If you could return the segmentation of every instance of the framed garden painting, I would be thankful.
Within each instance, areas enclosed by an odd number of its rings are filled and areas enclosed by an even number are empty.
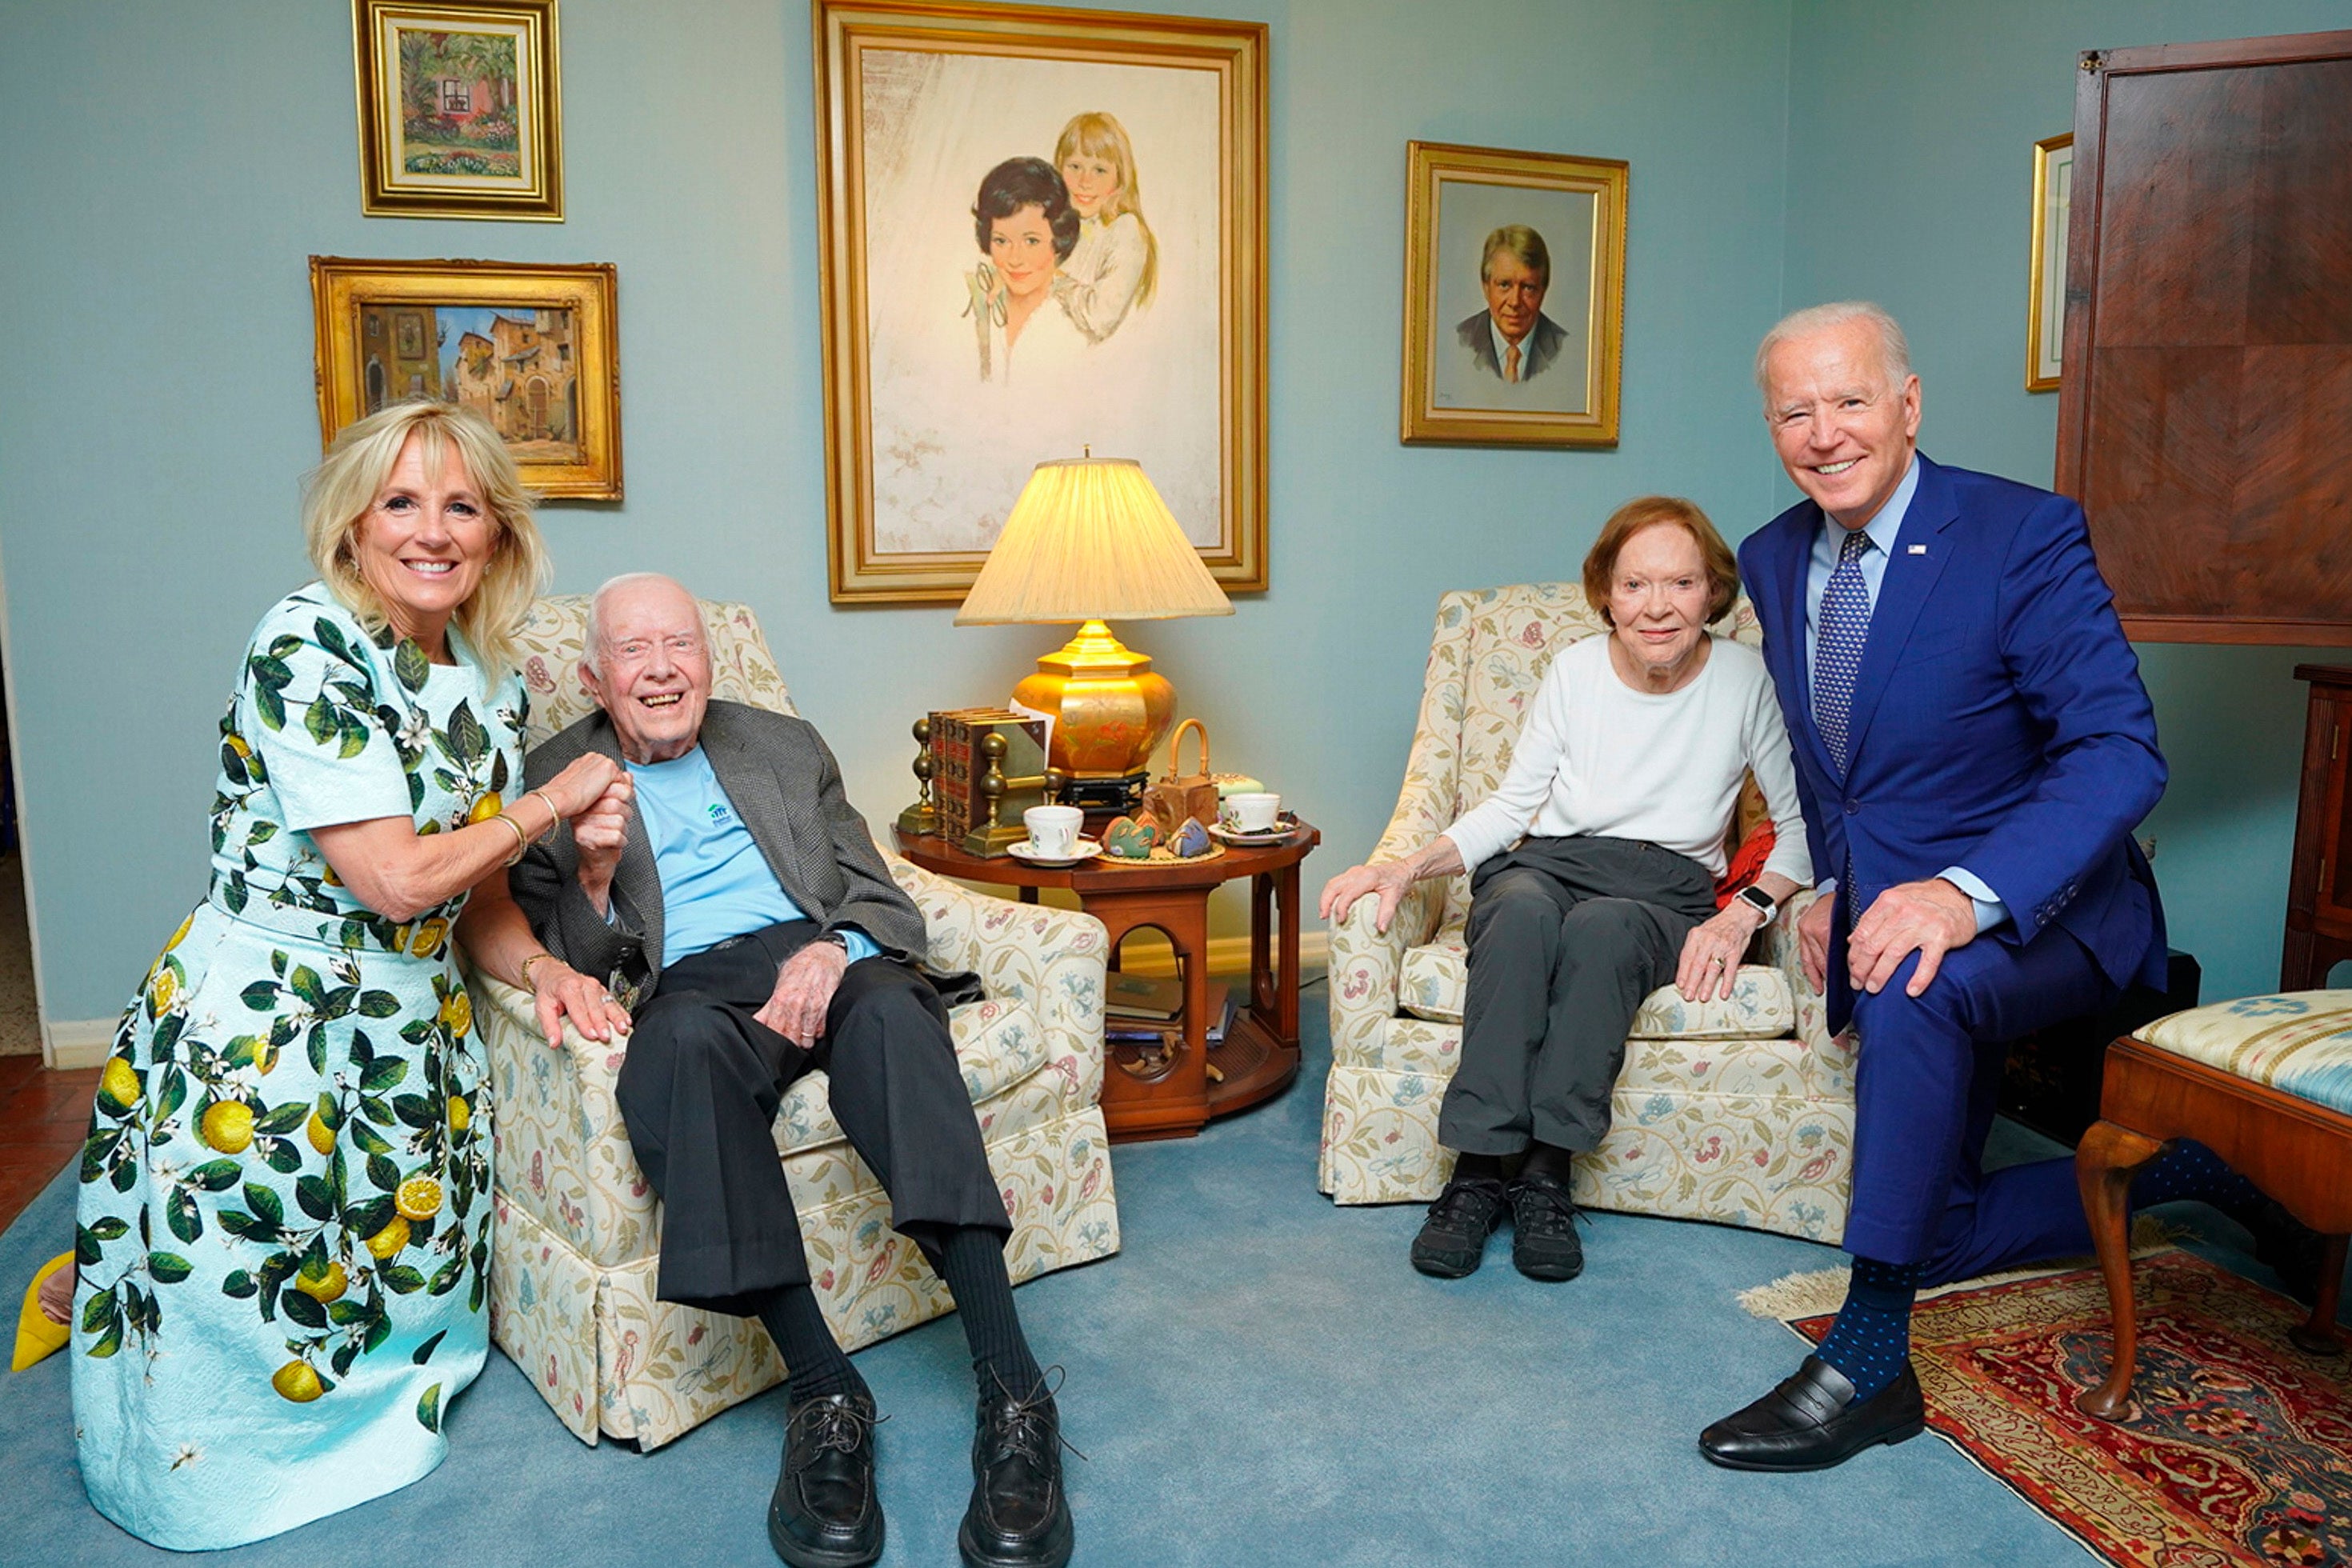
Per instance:
[[[322,447],[348,424],[394,401],[428,396],[471,406],[483,414],[504,438],[528,488],[545,497],[619,500],[622,479],[616,331],[616,271],[612,265],[533,265],[476,261],[364,260],[314,256],[310,259],[316,349],[316,375]]]
[[[562,221],[562,205],[557,0],[467,0],[461,4],[409,4],[400,0],[352,0],[363,213],[383,216],[425,216]]]
[[[1407,443],[1612,447],[1618,440],[1628,165],[1620,161],[1414,142],[1409,143],[1401,439]]]
[[[1092,453],[1138,460],[1228,592],[1266,586],[1266,29],[1258,24],[1024,7],[889,0],[815,0],[815,37],[831,591],[835,602],[960,602],[1037,461]]]

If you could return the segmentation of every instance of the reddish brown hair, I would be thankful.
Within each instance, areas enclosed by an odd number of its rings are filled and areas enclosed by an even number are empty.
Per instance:
[[[1690,535],[1697,546],[1709,584],[1707,623],[1717,621],[1730,609],[1740,589],[1736,557],[1702,510],[1689,500],[1665,496],[1645,496],[1626,502],[1608,519],[1582,565],[1582,584],[1589,604],[1608,626],[1614,626],[1608,606],[1619,553],[1633,534],[1660,523],[1678,525]]]

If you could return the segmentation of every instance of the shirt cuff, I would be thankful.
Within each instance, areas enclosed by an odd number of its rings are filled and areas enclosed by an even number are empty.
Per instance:
[[[1951,867],[1939,873],[1939,878],[1953,884],[1970,898],[1974,910],[1978,935],[2009,921],[2010,915],[2005,904],[1987,883],[1963,868]]]
[[[879,955],[882,950],[877,942],[856,927],[845,924],[835,928],[829,934],[837,936],[842,940],[847,961],[853,963],[864,959]]]

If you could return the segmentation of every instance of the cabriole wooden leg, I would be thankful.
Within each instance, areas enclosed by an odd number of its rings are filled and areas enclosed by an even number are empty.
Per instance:
[[[2114,1353],[2108,1376],[2099,1386],[2077,1397],[2076,1408],[2098,1419],[2119,1421],[2128,1409],[2136,1357],[2137,1327],[2131,1280],[2127,1191],[2135,1172],[2156,1157],[2163,1146],[2158,1141],[2103,1120],[2085,1131],[2075,1154],[2078,1184],[2109,1300],[2113,1329]]]
[[[2339,1235],[2328,1237],[2321,1268],[2321,1278],[2313,1312],[2307,1322],[2290,1331],[2290,1341],[2306,1352],[2323,1355],[2340,1355],[2344,1349],[2336,1326],[2347,1250],[2352,1237]]]

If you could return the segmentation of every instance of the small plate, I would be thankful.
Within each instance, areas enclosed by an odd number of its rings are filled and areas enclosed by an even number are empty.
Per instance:
[[[1220,823],[1207,824],[1210,834],[1223,843],[1244,846],[1265,845],[1286,839],[1297,831],[1299,826],[1295,816],[1286,815],[1270,828],[1254,831],[1226,828]]]
[[[1066,858],[1047,858],[1036,851],[1033,841],[1024,841],[1008,846],[1007,852],[1024,863],[1047,868],[1069,867],[1102,854],[1102,846],[1095,840],[1081,839],[1076,844],[1074,853]]]

